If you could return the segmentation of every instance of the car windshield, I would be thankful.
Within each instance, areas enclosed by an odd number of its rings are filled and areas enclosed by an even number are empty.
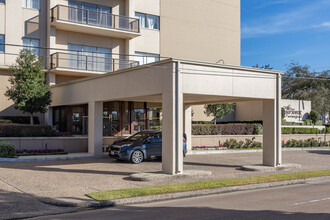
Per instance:
[[[147,133],[141,132],[139,133],[138,133],[134,135],[127,138],[126,140],[133,141],[140,141],[150,136],[151,134],[152,133]]]

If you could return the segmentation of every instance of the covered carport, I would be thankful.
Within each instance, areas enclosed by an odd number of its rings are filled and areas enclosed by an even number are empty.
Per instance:
[[[99,76],[86,78],[56,85],[51,87],[53,101],[51,107],[69,105],[88,104],[88,153],[95,155],[102,155],[102,121],[103,102],[112,101],[133,101],[162,103],[162,115],[163,119],[162,128],[163,133],[162,156],[162,172],[173,175],[183,173],[183,147],[182,136],[184,131],[187,135],[187,144],[191,143],[191,106],[198,104],[224,103],[244,101],[261,100],[263,104],[263,122],[264,126],[263,139],[263,165],[274,167],[281,165],[281,113],[279,104],[281,97],[281,72],[233,66],[221,65],[174,59],[169,59],[159,62],[123,70]]]

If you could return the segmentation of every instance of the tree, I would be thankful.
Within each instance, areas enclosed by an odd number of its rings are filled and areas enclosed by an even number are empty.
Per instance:
[[[23,48],[20,52],[15,64],[10,67],[12,75],[9,79],[11,86],[9,89],[7,86],[7,90],[4,94],[15,103],[15,108],[21,111],[25,114],[29,114],[30,118],[30,123],[33,124],[33,114],[38,113],[43,113],[47,112],[47,108],[51,102],[51,94],[49,86],[45,84],[45,75],[43,71],[42,59],[34,55],[32,51]]]
[[[281,111],[281,118],[283,121],[286,115],[285,110],[282,106]]]
[[[217,118],[221,119],[225,116],[233,112],[234,110],[234,108],[233,108],[235,104],[233,103],[229,103],[231,104],[208,104],[204,106],[205,110],[204,113],[208,116],[212,115],[214,118],[214,124],[216,124],[216,120]]]
[[[308,118],[313,121],[312,122],[315,126],[316,122],[320,119],[319,113],[315,111],[312,110],[310,113]]]
[[[262,66],[258,67],[260,66],[257,64],[255,66],[251,66],[255,68],[266,69],[271,70],[274,68],[269,65],[271,64],[269,64]]]
[[[312,101],[312,109],[318,112],[323,115],[329,114],[330,110],[330,70],[327,70],[320,72],[311,71],[309,66],[305,65],[305,66],[300,65],[297,63],[291,63],[288,67],[288,69],[282,77],[282,98],[289,99],[308,100]]]

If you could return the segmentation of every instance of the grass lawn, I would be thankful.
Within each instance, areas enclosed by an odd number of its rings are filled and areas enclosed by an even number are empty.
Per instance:
[[[258,176],[239,178],[212,180],[184,183],[164,185],[151,186],[136,188],[130,188],[91,193],[86,195],[98,201],[115,200],[113,199],[130,198],[144,196],[156,195],[169,193],[184,192],[204,189],[208,189],[228,187],[262,183],[283,181],[288,180],[303,179],[315,177],[330,176],[330,169],[325,170],[321,170],[301,172],[291,173],[277,174]]]

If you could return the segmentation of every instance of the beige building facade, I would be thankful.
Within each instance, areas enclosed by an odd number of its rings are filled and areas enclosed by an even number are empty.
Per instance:
[[[13,110],[13,103],[2,95],[9,85],[8,80],[9,76],[8,67],[13,64],[20,50],[25,47],[34,47],[36,53],[44,59],[48,83],[51,85],[88,76],[97,75],[160,60],[164,57],[173,57],[214,63],[218,62],[234,65],[240,65],[240,1],[236,0],[229,2],[223,0],[217,1],[183,0],[179,1],[171,0],[113,0],[109,1],[101,0],[94,1],[90,0],[79,1],[63,0],[2,0],[0,4],[0,44],[4,44],[0,50],[0,116],[8,116],[23,115],[18,111]],[[44,117],[39,117],[42,122]]]
[[[156,128],[162,125],[162,171],[169,174],[183,174],[183,148],[182,135],[184,131],[187,135],[187,144],[191,146],[191,106],[205,104],[250,101],[261,101],[263,106],[264,136],[263,164],[269,166],[281,166],[280,102],[281,92],[281,72],[240,67],[240,0],[179,0],[83,0],[2,0],[0,4],[0,34],[1,38],[0,67],[1,80],[0,91],[4,91],[9,77],[8,66],[13,63],[21,48],[29,48],[44,59],[47,82],[51,86],[52,96],[52,103],[45,118],[46,122],[60,131],[69,131],[75,134],[86,134],[88,138],[88,153],[95,155],[102,155],[103,136],[118,136],[129,135],[144,129]],[[7,100],[1,101],[0,116],[14,104]],[[162,123],[160,123],[160,110],[162,114]],[[0,100],[5,100],[1,93]]]

